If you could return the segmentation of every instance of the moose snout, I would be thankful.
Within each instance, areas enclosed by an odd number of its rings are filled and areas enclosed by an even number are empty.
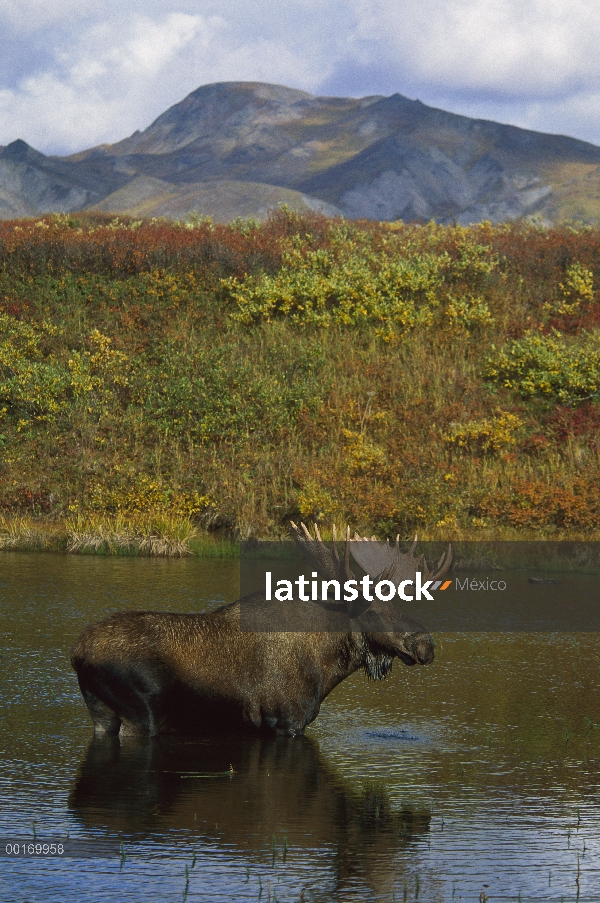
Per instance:
[[[433,662],[435,656],[433,639],[429,633],[417,633],[408,637],[406,641],[406,646],[414,658],[415,662],[424,665]]]

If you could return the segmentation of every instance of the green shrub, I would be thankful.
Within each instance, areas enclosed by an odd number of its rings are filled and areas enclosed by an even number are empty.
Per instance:
[[[45,334],[57,331],[43,322],[41,331],[6,314],[0,313],[0,402],[3,406],[3,413],[18,423],[20,430],[32,421],[51,421],[65,405],[65,393],[68,387],[68,375],[60,363],[44,358],[41,347]]]
[[[438,304],[437,291],[443,280],[443,268],[448,262],[446,255],[417,254],[411,260],[382,257],[356,250],[351,245],[342,253],[324,249],[306,251],[298,248],[284,254],[281,270],[274,276],[264,273],[241,280],[234,278],[221,282],[226,294],[238,307],[232,318],[244,323],[266,321],[282,315],[297,325],[327,327],[339,325],[350,326],[371,323],[402,331],[421,325],[430,325],[433,321],[433,311]]]
[[[575,338],[566,337],[557,331],[550,335],[530,333],[519,339],[511,341],[501,351],[495,351],[487,358],[484,373],[488,380],[515,391],[523,398],[538,397],[569,404],[585,398],[598,397],[600,386],[600,335],[584,333]]]

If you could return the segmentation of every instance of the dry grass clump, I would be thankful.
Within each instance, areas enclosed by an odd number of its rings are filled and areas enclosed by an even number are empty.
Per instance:
[[[197,530],[188,518],[162,513],[152,513],[131,518],[118,514],[114,516],[100,515],[80,515],[66,522],[67,542],[66,548],[69,553],[142,555],[166,557],[182,557],[193,554],[188,542],[197,536]]]
[[[17,515],[0,515],[0,550],[43,551],[53,550],[62,547],[64,536],[64,531],[58,522],[42,522],[39,518]]]

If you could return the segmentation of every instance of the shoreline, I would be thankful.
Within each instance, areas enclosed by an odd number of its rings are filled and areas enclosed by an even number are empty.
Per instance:
[[[129,557],[146,557],[239,559],[243,539],[224,538],[202,529],[187,518],[157,512],[132,516],[95,514],[51,520],[17,515],[0,515],[0,552],[32,552]],[[437,555],[444,544],[451,543],[453,552],[453,572],[533,570],[540,572],[564,572],[600,573],[600,537],[576,535],[551,535],[541,536],[530,531],[498,529],[481,536],[482,531],[455,531],[451,534],[440,535],[440,531],[423,531],[419,536],[420,543],[432,543],[433,549],[426,552],[427,558]],[[279,543],[288,539],[284,534],[276,537],[247,538],[257,545],[257,557],[261,556],[258,546],[265,542]],[[321,530],[324,541],[331,541],[331,530],[323,526]]]
[[[198,529],[189,518],[157,512],[127,518],[122,515],[93,515],[49,520],[16,515],[0,516],[0,551],[42,552],[129,557],[162,557],[179,558],[193,555],[209,558],[237,558],[239,545],[229,540],[216,539]]]

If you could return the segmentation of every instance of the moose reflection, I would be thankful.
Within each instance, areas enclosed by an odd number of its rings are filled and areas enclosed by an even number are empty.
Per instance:
[[[207,614],[122,612],[87,628],[74,645],[71,659],[96,732],[155,736],[162,733],[195,733],[240,727],[271,730],[279,734],[299,735],[317,717],[322,701],[342,681],[362,667],[373,680],[386,676],[397,657],[407,665],[428,664],[434,659],[434,642],[425,628],[410,618],[398,614],[389,600],[360,598],[347,609],[342,622],[330,611],[311,602],[298,603],[296,617],[315,628],[279,632],[268,630],[269,608],[264,596],[257,595],[244,603],[254,607],[267,629],[243,631],[240,626],[240,600]],[[350,555],[375,583],[383,579],[394,588],[413,581],[417,572],[434,581],[447,572],[451,562],[450,548],[442,557],[434,574],[430,574],[425,562],[400,548],[355,537],[351,540],[348,528],[343,558],[339,558],[335,536],[332,548],[325,547],[316,528],[314,539],[305,526],[292,524],[293,534],[307,562],[327,581],[344,582],[355,579],[350,567]]]
[[[301,852],[310,858],[314,851],[326,851],[327,864],[339,889],[358,884],[391,900],[393,883],[403,876],[396,858],[429,829],[430,813],[406,806],[393,809],[384,786],[350,787],[328,767],[313,739],[238,734],[211,738],[207,741],[168,737],[142,741],[137,738],[95,737],[90,745],[69,800],[69,807],[87,830],[107,832],[127,840],[141,840],[150,836],[158,842],[171,842],[176,829],[178,840],[202,853],[202,844],[208,842],[207,856],[214,856],[215,840],[227,856],[240,853],[247,864],[271,863],[273,836],[277,838],[280,865],[282,836],[286,837],[288,864],[292,870]],[[310,866],[302,879],[310,880]]]

